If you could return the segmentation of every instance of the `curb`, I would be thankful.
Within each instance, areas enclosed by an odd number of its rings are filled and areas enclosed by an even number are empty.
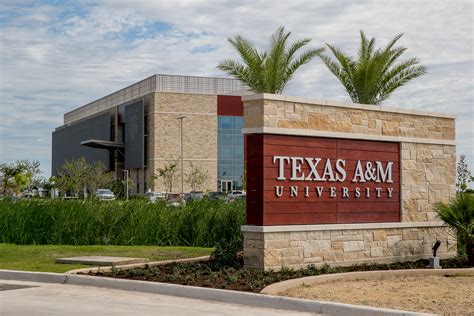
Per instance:
[[[209,261],[211,256],[206,256],[189,258],[160,261],[150,262],[130,264],[123,265],[107,266],[88,268],[75,269],[65,272],[65,274],[75,274],[82,273],[84,274],[100,272],[111,272],[114,268],[118,270],[123,270],[121,271],[130,270],[136,268],[141,268],[163,265],[173,263],[188,263]]]
[[[431,315],[421,313],[380,308],[346,304],[293,298],[260,294],[215,289],[153,282],[149,282],[70,274],[66,274],[35,272],[14,271],[8,270],[0,270],[0,279],[8,280],[65,284],[85,286],[90,286],[129,291],[167,295],[197,299],[223,302],[233,304],[244,305],[256,307],[334,315],[338,316],[353,315],[376,315],[399,316],[404,315],[408,316]]]
[[[293,279],[272,284],[264,288],[260,293],[263,294],[275,295],[279,293],[299,286],[302,284],[311,285],[340,280],[370,279],[373,278],[383,278],[395,276],[415,276],[438,275],[453,275],[463,273],[474,275],[474,268],[461,268],[459,269],[414,269],[392,270],[365,271],[357,272],[350,272],[303,277],[304,278]]]

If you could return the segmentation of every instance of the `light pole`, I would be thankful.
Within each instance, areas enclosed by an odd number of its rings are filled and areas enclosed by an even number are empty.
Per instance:
[[[181,194],[183,198],[184,190],[184,151],[183,132],[183,122],[184,118],[186,118],[185,116],[181,116],[177,118],[180,120],[181,139]]]
[[[128,186],[129,182],[129,170],[123,170],[123,171],[125,174],[125,181],[126,191],[125,193],[126,197],[127,202],[129,198],[129,190]]]

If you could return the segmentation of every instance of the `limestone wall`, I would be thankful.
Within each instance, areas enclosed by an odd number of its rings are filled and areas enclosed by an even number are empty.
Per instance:
[[[401,169],[402,179],[401,183],[402,197],[402,203],[401,218],[402,222],[438,221],[437,217],[434,211],[434,207],[437,202],[447,202],[454,197],[456,188],[455,186],[456,158],[455,146],[449,145],[410,143],[403,142],[401,145]]]
[[[446,227],[428,226],[419,223],[405,227],[399,224],[391,224],[381,228],[382,224],[366,224],[351,225],[358,228],[345,228],[341,225],[328,225],[324,228],[316,227],[300,230],[292,229],[287,226],[287,231],[265,230],[261,228],[260,232],[250,226],[244,227],[244,252],[246,265],[276,270],[286,267],[299,268],[307,266],[308,264],[321,265],[325,263],[333,265],[349,265],[367,263],[385,263],[411,261],[430,257],[432,253],[431,248],[437,239],[441,241],[441,245],[438,251],[438,257],[450,257],[455,255],[455,241],[451,235],[446,233]]]
[[[431,248],[437,239],[441,240],[440,257],[455,256],[455,241],[447,228],[439,221],[434,210],[435,202],[446,202],[455,195],[455,173],[456,163],[455,140],[455,116],[443,114],[369,105],[345,104],[276,95],[259,94],[251,96],[244,96],[244,134],[271,134],[339,138],[396,142],[400,144],[401,198],[401,222],[397,223],[327,225],[243,226],[244,240],[244,260],[247,265],[268,269],[279,269],[283,266],[292,267],[302,267],[308,264],[324,264],[346,265],[368,262],[391,262],[413,260],[431,257]]]
[[[184,176],[191,170],[191,163],[208,172],[208,181],[198,189],[216,191],[217,173],[217,97],[213,95],[169,93],[155,93],[154,104],[153,108],[150,112],[149,130],[153,132],[150,138],[150,153],[148,163],[150,169],[155,171],[172,161],[178,161],[178,169],[174,183],[173,191],[180,192],[181,188],[181,178],[180,163],[181,153],[181,130],[179,116],[186,116],[183,123],[184,139]],[[160,179],[153,181],[153,191],[166,191],[162,181]],[[185,183],[184,190],[189,192],[192,188]]]
[[[434,140],[455,140],[455,122],[453,116],[428,112],[405,110],[381,106],[347,104],[347,105],[307,99],[263,94],[265,95],[243,96],[244,103],[245,127],[249,128],[262,127],[300,129],[307,129],[315,131],[327,131],[343,133],[392,136],[397,136],[411,138],[422,138]]]
[[[322,101],[276,95],[259,94],[251,96],[244,96],[244,124],[246,133],[266,133],[273,134],[333,137],[397,142],[401,143],[402,204],[401,215],[402,221],[435,221],[436,217],[433,209],[436,202],[446,202],[455,195],[455,173],[456,163],[455,140],[455,120],[453,115],[393,108],[381,106],[350,104],[339,104]]]

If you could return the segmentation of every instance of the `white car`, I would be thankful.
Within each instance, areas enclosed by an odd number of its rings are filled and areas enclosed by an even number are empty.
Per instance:
[[[149,200],[148,201],[153,203],[157,201],[158,200],[165,200],[166,198],[166,193],[160,192],[152,192],[150,191],[145,193],[145,197]]]
[[[115,200],[115,198],[116,198],[114,194],[111,190],[107,189],[98,189],[96,192],[96,197],[100,200]]]
[[[238,200],[245,199],[246,195],[246,192],[241,190],[233,190],[235,191],[231,191],[227,196],[227,201],[232,202]]]

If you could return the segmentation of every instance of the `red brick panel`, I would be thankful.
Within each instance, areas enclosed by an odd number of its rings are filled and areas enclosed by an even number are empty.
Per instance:
[[[247,160],[247,223],[253,225],[323,224],[338,223],[363,223],[400,221],[400,152],[398,143],[295,136],[267,135],[248,135],[246,156]],[[306,180],[302,181],[291,180],[291,164],[284,163],[285,180],[277,180],[279,172],[277,163],[273,163],[273,156],[282,156],[316,158],[322,158],[315,170],[322,176],[327,158],[331,159],[332,169],[336,172],[335,164],[337,159],[344,159],[346,163],[344,169],[347,173],[345,181],[341,182]],[[363,183],[351,181],[359,159],[365,169],[365,163],[370,162],[375,168],[375,161],[381,161],[385,168],[388,161],[393,162],[392,171],[392,183],[370,181]],[[302,172],[308,175],[311,169],[307,164],[302,164]],[[277,197],[276,186],[283,186],[283,196]],[[297,189],[297,194],[291,193],[291,186]],[[335,188],[337,196],[331,196],[330,192]],[[378,193],[375,188],[380,188]],[[319,187],[319,193],[315,187]]]
[[[218,95],[217,98],[217,115],[228,116],[243,116],[243,103],[240,96],[236,96]]]

